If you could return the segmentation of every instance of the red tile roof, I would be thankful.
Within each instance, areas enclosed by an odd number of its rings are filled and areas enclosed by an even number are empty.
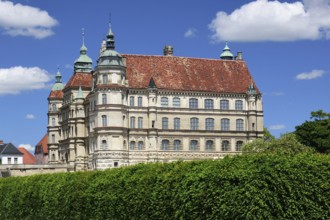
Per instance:
[[[48,134],[45,134],[45,135],[39,142],[36,146],[36,150],[38,147],[42,147],[43,151],[44,154],[48,154],[48,145],[47,147],[48,141]]]
[[[227,93],[245,93],[253,80],[245,62],[243,61],[212,59],[190,58],[170,56],[157,56],[135,55],[123,55],[126,59],[126,73],[129,84],[129,88],[147,88],[152,76],[158,89],[192,91],[218,92]],[[259,91],[254,83],[256,89],[259,94]]]
[[[56,91],[51,91],[48,98],[51,99],[63,99],[63,91],[61,90],[54,90]]]
[[[36,162],[35,157],[27,150],[23,147],[18,147],[18,149],[22,154],[23,152],[23,164],[35,164]]]
[[[65,90],[66,88],[73,87],[79,88],[81,86],[82,89],[91,89],[92,83],[92,74],[90,73],[80,73],[78,72],[72,75],[72,76],[66,85],[64,89]]]

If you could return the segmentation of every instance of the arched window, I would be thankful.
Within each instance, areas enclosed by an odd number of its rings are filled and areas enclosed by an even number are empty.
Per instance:
[[[55,161],[55,154],[53,152],[52,157],[52,161]]]
[[[198,99],[194,98],[190,98],[189,101],[189,108],[193,109],[197,109],[198,107]]]
[[[162,97],[161,100],[161,106],[164,107],[168,107],[168,98],[166,97]]]
[[[107,149],[108,148],[107,141],[106,140],[102,140],[102,149]]]
[[[105,127],[107,126],[107,116],[106,115],[102,115],[102,126]]]
[[[130,144],[130,150],[134,150],[135,148],[135,141],[131,141]]]
[[[205,109],[213,109],[214,107],[214,103],[212,99],[205,99],[204,104]]]
[[[138,107],[142,107],[142,97],[140,97],[142,96],[138,97]]]
[[[162,140],[162,143],[161,150],[168,150],[169,148],[169,140]]]
[[[135,128],[135,117],[130,117],[130,128]]]
[[[180,128],[180,118],[174,118],[174,130],[179,130]]]
[[[176,97],[174,97],[173,100],[173,107],[180,107],[181,106],[180,102],[180,98]]]
[[[163,117],[162,120],[162,129],[168,129],[168,118],[167,117]]]
[[[228,110],[229,108],[229,100],[220,100],[220,109],[223,110]]]
[[[135,105],[134,102],[134,96],[130,96],[130,106],[134,106]]]
[[[191,130],[198,130],[199,128],[199,119],[197,118],[191,118],[190,121],[190,126]]]
[[[235,103],[235,110],[243,110],[243,101],[241,100],[236,100]]]
[[[138,150],[143,150],[143,143],[144,142],[140,141],[138,143]]]
[[[198,149],[198,141],[196,140],[191,140],[190,143],[189,150],[193,151],[197,151]]]
[[[222,118],[224,119],[221,119],[221,130],[226,131],[228,131],[230,128],[230,120],[226,118]]]
[[[205,129],[208,130],[214,130],[214,119],[212,118],[206,118],[205,121]]]
[[[103,84],[107,84],[108,82],[108,75],[107,74],[103,74],[102,78],[102,82]]]
[[[143,118],[142,117],[138,117],[138,128],[143,128]]]
[[[237,141],[236,144],[236,151],[242,151],[243,141]]]
[[[102,104],[107,104],[107,95],[106,94],[102,94]]]
[[[229,141],[225,140],[226,141],[222,141],[222,143],[221,150],[224,151],[229,151],[230,147],[229,145]]]
[[[181,141],[179,140],[174,140],[174,143],[173,150],[177,151],[181,150]]]
[[[211,140],[207,140],[206,143],[205,150],[208,151],[213,151],[214,149],[214,142]]]
[[[243,119],[237,119],[236,122],[236,130],[239,131],[243,131],[244,129],[244,123]]]
[[[55,126],[55,118],[53,116],[51,124],[53,126]]]

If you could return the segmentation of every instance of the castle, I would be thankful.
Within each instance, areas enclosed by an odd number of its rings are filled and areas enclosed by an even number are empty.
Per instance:
[[[74,63],[74,71],[69,81],[64,86],[59,70],[56,75],[56,82],[53,86],[48,98],[48,164],[67,164],[71,171],[102,169],[125,166],[143,162],[168,162],[178,160],[209,159],[221,158],[227,155],[239,153],[244,143],[263,136],[263,119],[262,96],[255,83],[240,52],[235,58],[226,44],[219,59],[211,59],[176,57],[171,46],[165,46],[162,56],[120,54],[115,49],[114,35],[110,26],[106,39],[102,44],[95,68],[92,65],[92,60],[87,54],[87,49],[83,41],[79,57]]]

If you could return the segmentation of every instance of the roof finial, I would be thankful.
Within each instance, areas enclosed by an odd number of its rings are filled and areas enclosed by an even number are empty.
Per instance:
[[[84,32],[84,28],[82,28],[82,43],[84,46],[84,34],[85,36]]]

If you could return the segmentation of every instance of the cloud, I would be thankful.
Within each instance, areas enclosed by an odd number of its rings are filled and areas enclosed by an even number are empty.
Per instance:
[[[32,120],[36,118],[33,114],[27,114],[25,118],[25,119]]]
[[[257,0],[246,4],[228,14],[222,11],[218,12],[215,17],[209,25],[210,30],[214,32],[212,39],[216,42],[228,40],[233,41],[249,42],[258,41],[285,41],[308,40],[314,40],[323,38],[330,39],[330,9],[329,0],[305,0],[302,2],[298,1],[290,3],[286,2],[262,0]]]
[[[67,69],[73,70],[74,69],[72,65],[70,64],[66,64],[65,67]]]
[[[269,126],[269,128],[267,129],[272,130],[283,130],[285,127],[286,126],[281,124],[279,125],[275,125]]]
[[[311,72],[305,73],[301,73],[296,76],[296,79],[299,80],[309,80],[321,77],[325,74],[325,71],[323,70],[312,70]]]
[[[54,34],[51,28],[57,25],[58,21],[50,16],[47,11],[44,11],[38,8],[33,7],[20,4],[15,4],[10,1],[4,1],[0,0],[0,28],[4,28],[4,33],[13,36],[26,36],[33,37],[37,39],[41,39],[45,38]]]
[[[29,144],[20,144],[19,147],[22,147],[29,151],[30,153],[34,154],[35,148],[35,147]]]
[[[23,91],[30,90],[34,90],[39,89],[48,88],[47,82],[51,81],[51,75],[47,71],[42,69],[38,67],[27,67],[18,66],[5,69],[0,69],[0,95],[9,94],[17,94]]]
[[[197,36],[197,31],[198,33],[197,29],[193,28],[190,28],[185,32],[184,37],[189,38],[193,38]]]

